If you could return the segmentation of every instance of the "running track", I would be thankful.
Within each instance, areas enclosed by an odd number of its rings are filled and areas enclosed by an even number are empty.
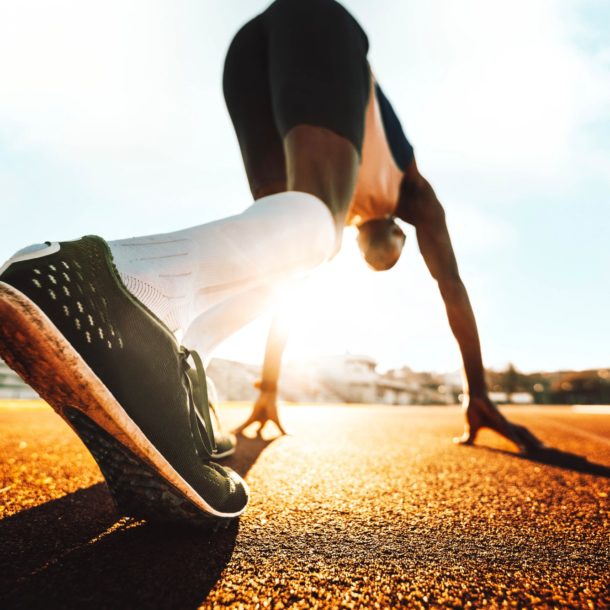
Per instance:
[[[560,450],[529,459],[518,456],[510,445],[490,433],[480,438],[480,448],[455,447],[450,439],[462,429],[459,409],[442,407],[318,406],[285,407],[285,421],[293,435],[278,439],[245,439],[229,463],[245,476],[252,490],[252,502],[240,522],[216,534],[119,519],[95,463],[71,430],[43,403],[3,402],[0,411],[0,608],[193,608],[222,606],[287,608],[292,607],[515,607],[610,608],[610,410],[562,407],[513,407],[505,411],[516,420],[529,426],[546,442]],[[220,412],[229,425],[237,424],[247,414],[247,407],[227,406]]]

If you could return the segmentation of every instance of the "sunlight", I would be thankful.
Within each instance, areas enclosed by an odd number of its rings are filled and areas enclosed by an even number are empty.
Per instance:
[[[400,260],[391,271],[375,272],[366,265],[356,244],[356,229],[345,229],[342,249],[335,259],[317,269],[307,278],[295,283],[278,295],[266,309],[267,314],[237,332],[214,351],[211,356],[252,363],[262,363],[266,339],[273,312],[281,312],[290,330],[284,362],[294,362],[347,353],[373,355],[382,368],[409,365],[418,368],[453,370],[459,367],[459,355],[450,334],[443,306],[435,283],[430,276],[418,251],[416,240],[410,227],[405,227],[408,237]]]
[[[349,228],[345,232],[342,250],[334,259],[308,277],[286,290],[278,299],[277,306],[280,313],[286,320],[290,328],[290,338],[285,356],[289,360],[297,360],[322,355],[341,353],[355,348],[358,343],[353,338],[360,322],[375,306],[378,301],[378,296],[375,291],[366,289],[369,282],[377,274],[368,268],[359,251],[355,240],[356,230]]]
[[[378,306],[379,294],[373,286],[381,275],[369,269],[361,256],[356,243],[356,230],[348,227],[345,231],[342,249],[334,259],[316,270],[308,277],[295,281],[277,293],[267,310],[269,314],[247,326],[228,339],[215,351],[214,356],[223,357],[229,354],[240,354],[240,359],[252,362],[262,362],[266,337],[272,315],[280,315],[289,329],[289,339],[286,351],[286,359],[293,361],[323,355],[335,354],[357,349],[358,342],[355,331],[363,322],[365,317]]]
[[[387,272],[375,272],[365,264],[356,242],[356,229],[348,228],[344,233],[342,250],[334,259],[279,296],[275,305],[277,310],[285,319],[290,331],[285,360],[292,362],[349,352],[355,354],[375,354],[378,361],[384,366],[401,365],[426,351],[429,339],[447,335],[447,327],[441,302],[436,293],[436,288],[423,264],[414,238],[408,238],[402,257],[394,269]],[[401,317],[400,324],[396,317],[396,308],[400,303],[406,315]],[[394,326],[391,333],[387,331],[388,326]]]

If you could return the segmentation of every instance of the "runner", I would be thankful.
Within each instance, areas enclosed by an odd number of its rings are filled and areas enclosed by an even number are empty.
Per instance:
[[[340,232],[342,221],[359,228],[358,243],[367,263],[377,271],[390,269],[399,259],[406,236],[393,219],[398,218],[415,227],[420,250],[445,302],[449,323],[461,350],[465,375],[465,430],[460,442],[472,444],[480,428],[488,426],[525,450],[537,448],[541,443],[525,428],[508,422],[488,397],[476,322],[458,267],[446,225],[444,210],[427,180],[419,173],[411,144],[406,138],[399,121],[367,63],[368,39],[360,26],[344,8],[332,0],[316,0],[306,3],[295,0],[277,0],[268,10],[245,25],[233,41],[226,60],[224,80],[225,98],[235,127],[252,193],[255,197],[294,188],[314,193],[329,205]],[[261,427],[270,419],[284,432],[277,413],[277,386],[282,352],[287,339],[276,323],[271,327],[259,395],[251,415],[238,431],[257,421]],[[320,158],[326,163],[309,181],[293,183],[295,169],[316,167]],[[335,179],[341,183],[325,192],[319,188]],[[303,151],[296,143],[307,143]]]
[[[345,223],[357,223],[367,260],[377,268],[387,268],[397,259],[403,238],[390,219],[393,213],[415,224],[422,251],[447,303],[450,320],[464,354],[470,398],[467,414],[473,431],[482,421],[524,445],[532,439],[527,431],[506,422],[486,396],[476,328],[466,293],[459,279],[441,208],[427,182],[419,175],[412,152],[389,105],[373,77],[367,61],[368,41],[362,29],[343,7],[332,0],[278,0],[238,32],[227,54],[223,88],[255,202],[239,215],[176,232],[109,242],[93,235],[71,242],[48,242],[23,248],[0,269],[0,355],[59,413],[80,436],[98,462],[122,514],[164,520],[196,520],[206,524],[224,523],[244,512],[249,489],[239,475],[213,461],[232,451],[233,438],[215,434],[209,407],[203,361],[198,355],[259,314],[275,287],[314,269],[337,253]]]

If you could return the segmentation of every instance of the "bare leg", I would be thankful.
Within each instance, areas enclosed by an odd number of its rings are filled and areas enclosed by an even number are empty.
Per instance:
[[[335,220],[339,245],[349,205],[355,188],[359,164],[359,155],[353,144],[348,140],[325,128],[306,125],[297,125],[288,132],[283,140],[286,163],[287,190],[305,192],[315,195],[327,205]]]

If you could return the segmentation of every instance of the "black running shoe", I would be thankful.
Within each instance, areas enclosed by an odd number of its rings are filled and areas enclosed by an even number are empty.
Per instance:
[[[49,244],[41,249],[19,252],[0,269],[0,355],[71,425],[92,453],[104,475],[121,514],[165,521],[188,521],[213,526],[241,515],[248,501],[248,486],[238,474],[209,460],[216,450],[204,386],[194,389],[188,377],[190,352],[179,346],[170,330],[125,289],[114,266],[109,248],[100,237],[90,236],[75,241]]]

